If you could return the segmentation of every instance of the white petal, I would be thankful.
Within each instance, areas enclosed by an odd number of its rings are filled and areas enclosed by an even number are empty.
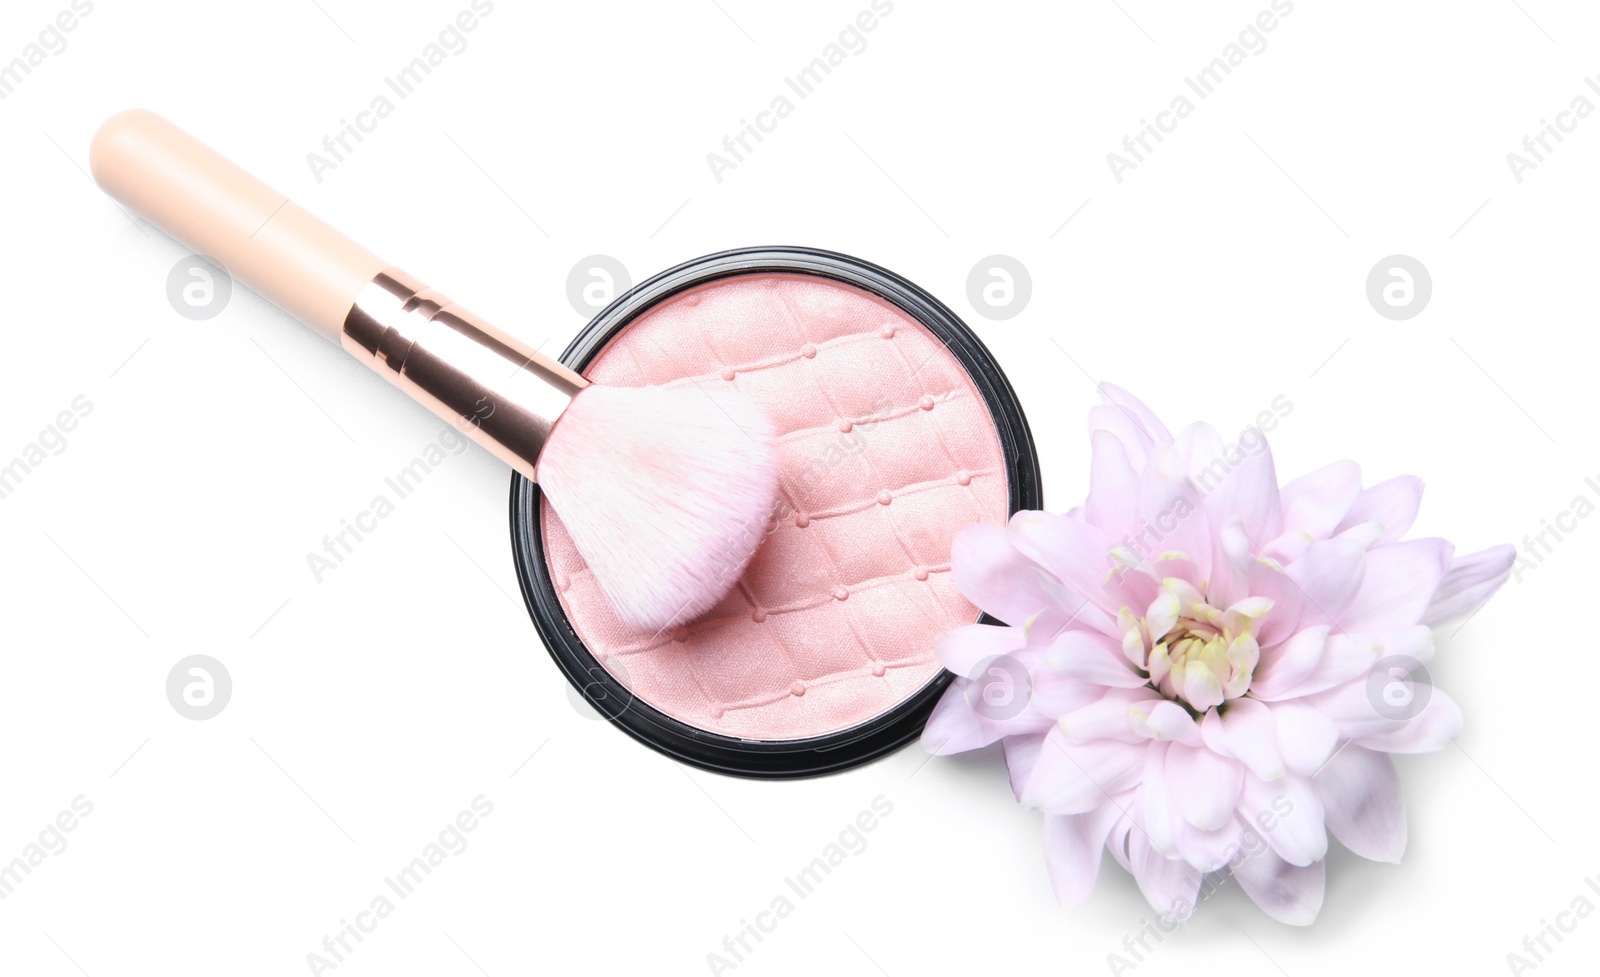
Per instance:
[[[1383,523],[1375,521],[1354,525],[1338,533],[1337,538],[1352,540],[1364,549],[1370,549],[1380,544],[1385,534]]]
[[[1128,601],[1123,595],[1123,583],[1136,584],[1143,575],[1137,573],[1115,574],[1116,566],[1111,558],[1109,539],[1099,528],[1062,515],[1036,510],[1023,510],[1012,516],[1007,529],[1011,542],[1020,553],[1048,571],[1071,590],[1087,598],[1093,605],[1114,616]]]
[[[1142,773],[1144,746],[1109,742],[1075,745],[1068,742],[1058,726],[1047,734],[1044,745],[1024,788],[1022,802],[1051,814],[1080,814],[1093,810],[1112,795],[1136,785]]]
[[[1322,655],[1329,630],[1329,626],[1324,625],[1303,630],[1276,646],[1264,648],[1252,682],[1251,693],[1255,697],[1270,700],[1286,696],[1315,669]]]
[[[1140,889],[1150,906],[1158,912],[1170,914],[1172,918],[1186,919],[1194,912],[1202,873],[1180,859],[1166,857],[1154,851],[1147,839],[1135,831],[1128,839],[1131,870]]]
[[[1246,621],[1252,622],[1265,616],[1274,608],[1275,602],[1269,598],[1257,595],[1245,598],[1235,602],[1227,607],[1226,614],[1233,617],[1229,621],[1229,626],[1236,626],[1234,618],[1241,624]]]
[[[1280,858],[1268,847],[1258,851],[1247,850],[1233,866],[1232,874],[1242,888],[1260,908],[1275,920],[1289,925],[1306,926],[1314,921],[1323,903],[1326,862],[1318,861],[1306,867],[1294,866]]]
[[[1146,669],[1150,677],[1151,682],[1160,685],[1172,669],[1172,665],[1169,650],[1165,644],[1159,644],[1151,650]]]
[[[1015,652],[1025,645],[1025,635],[1022,629],[1003,626],[973,624],[954,628],[939,638],[934,647],[935,655],[946,668],[959,676],[971,678],[978,665],[987,659]]]
[[[1383,753],[1368,750],[1352,744],[1340,751],[1315,778],[1314,784],[1325,808],[1327,828],[1346,848],[1370,860],[1398,863],[1407,844],[1407,828],[1397,772],[1391,759]]]
[[[1117,385],[1102,381],[1098,390],[1108,405],[1112,405],[1135,422],[1153,445],[1172,445],[1173,435],[1149,407],[1141,400]]]
[[[1184,471],[1184,462],[1178,450],[1170,445],[1158,445],[1153,450],[1141,478],[1138,509],[1140,531],[1136,540],[1136,549],[1152,560],[1181,556],[1195,563],[1202,579],[1209,575],[1212,541],[1201,498]]]
[[[1376,733],[1357,738],[1358,745],[1390,753],[1421,753],[1441,750],[1460,735],[1463,725],[1463,717],[1457,704],[1445,692],[1432,688],[1427,702],[1418,714],[1400,723]]]
[[[1199,662],[1191,662],[1184,669],[1180,688],[1185,699],[1197,710],[1205,710],[1221,704],[1224,700],[1224,694],[1219,680],[1209,667]]]
[[[1421,481],[1412,475],[1397,477],[1365,489],[1337,527],[1335,532],[1343,532],[1362,523],[1379,522],[1383,526],[1380,542],[1398,541],[1411,526],[1419,509],[1423,486]]]
[[[1018,735],[1008,736],[1001,742],[1014,794],[1020,802],[1023,793],[1023,789],[1036,764],[1044,743],[1045,732],[1031,735]]]
[[[1275,720],[1278,747],[1288,769],[1301,776],[1313,776],[1338,747],[1339,731],[1335,723],[1310,706],[1291,700],[1272,704],[1271,709]]]
[[[1132,868],[1127,852],[1130,836],[1143,837],[1130,817],[1125,815],[1116,820],[1107,839],[1106,848],[1116,862],[1127,872],[1132,873]],[[1137,790],[1133,790],[1112,799],[1112,804],[1125,812],[1133,809],[1129,806],[1136,801]]]
[[[1378,658],[1399,657],[1404,658],[1424,665],[1433,659],[1435,648],[1435,636],[1432,627],[1420,624],[1410,627],[1396,629],[1374,635]]]
[[[1301,620],[1309,602],[1306,590],[1287,573],[1279,563],[1269,557],[1255,557],[1248,562],[1245,575],[1247,594],[1272,601],[1272,609],[1256,623],[1255,632],[1258,641],[1263,648],[1284,641],[1302,629]],[[1317,624],[1321,616],[1314,613],[1307,626]]]
[[[1174,443],[1185,464],[1185,471],[1188,478],[1193,479],[1202,490],[1209,491],[1226,476],[1227,463],[1223,457],[1226,446],[1219,432],[1211,425],[1204,422],[1194,422],[1184,428],[1178,435]]]
[[[1246,697],[1230,700],[1222,709],[1209,712],[1201,724],[1201,732],[1208,746],[1220,754],[1238,759],[1259,779],[1271,781],[1283,777],[1285,773],[1284,762],[1278,751],[1276,729],[1272,712],[1262,702]]]
[[[1245,779],[1245,769],[1240,763],[1220,756],[1206,747],[1192,747],[1175,742],[1169,748],[1166,761],[1166,782],[1174,809],[1188,822],[1204,830],[1217,830],[1229,821],[1239,801],[1240,792]]]
[[[1216,518],[1208,516],[1211,525],[1217,528],[1212,564],[1213,570],[1207,594],[1222,607],[1250,594],[1245,575],[1251,561],[1251,544],[1244,530],[1242,521],[1236,518],[1219,522]]]
[[[1206,538],[1200,548],[1205,555],[1192,560],[1186,557],[1180,558],[1173,554],[1162,554],[1162,558],[1155,561],[1151,567],[1153,576],[1161,579],[1176,578],[1196,587],[1206,586],[1211,557],[1214,551],[1214,544],[1210,537],[1210,529],[1208,525],[1202,529]],[[1197,512],[1187,518],[1194,520],[1204,520],[1204,512]]]
[[[1225,653],[1226,662],[1232,667],[1232,675],[1224,683],[1224,689],[1227,696],[1234,699],[1242,695],[1247,691],[1252,674],[1259,661],[1259,646],[1252,635],[1247,633],[1238,635],[1228,646]]]
[[[1119,688],[1136,688],[1147,684],[1147,679],[1133,668],[1116,645],[1110,639],[1089,632],[1069,630],[1058,636],[1045,656],[1045,663],[1076,680],[1095,685]]]
[[[1174,826],[1176,851],[1189,865],[1203,873],[1220,871],[1236,858],[1242,849],[1244,833],[1237,818],[1232,818],[1220,828],[1210,831],[1200,830],[1179,817]]]
[[[1083,682],[1041,662],[1039,666],[1030,670],[1031,694],[1029,709],[1052,720],[1093,703],[1105,694],[1105,687]]]
[[[1058,602],[1029,617],[1020,628],[1025,633],[1028,645],[1048,645],[1061,632],[1074,625],[1080,630],[1091,630],[1108,635],[1116,635],[1120,633],[1115,621],[1075,592],[1067,589],[1041,568],[1035,568],[1044,585]]]
[[[1304,531],[1290,529],[1263,547],[1263,554],[1285,565],[1301,558],[1312,543],[1318,540]]]
[[[1420,622],[1431,627],[1437,627],[1469,617],[1491,597],[1504,583],[1516,558],[1516,550],[1507,544],[1453,559]]]
[[[1100,382],[1098,386],[1103,399],[1133,416],[1156,444],[1170,444],[1173,439],[1167,427],[1154,412],[1138,398],[1119,386],[1109,382]]]
[[[1283,530],[1279,489],[1271,453],[1262,437],[1255,452],[1238,452],[1237,458],[1224,456],[1232,467],[1223,479],[1204,497],[1204,505],[1213,525],[1221,525],[1236,517],[1240,519],[1246,535],[1259,546],[1277,537]],[[1205,491],[1205,483],[1201,480],[1199,487]]]
[[[1139,791],[1143,809],[1143,826],[1150,844],[1159,854],[1168,855],[1174,852],[1174,834],[1175,822],[1180,821],[1173,812],[1165,783],[1165,762],[1168,746],[1163,743],[1157,743],[1148,748],[1145,755],[1145,764]]]
[[[975,524],[959,530],[952,545],[952,574],[958,589],[973,603],[983,610],[1010,625],[1021,626],[1032,616],[1055,602],[1053,596],[1043,585],[1037,566],[1015,549],[1005,528],[983,524]]]
[[[1431,685],[1420,671],[1406,673],[1404,666],[1396,666],[1397,671],[1385,673],[1375,671],[1329,691],[1306,698],[1305,704],[1319,711],[1338,726],[1341,738],[1354,740],[1360,745],[1386,752],[1416,753],[1441,750],[1460,733],[1462,721],[1460,710],[1449,696]]]
[[[1327,840],[1322,802],[1308,779],[1292,775],[1268,784],[1250,776],[1245,779],[1239,806],[1241,815],[1255,824],[1276,853],[1291,864],[1305,866],[1322,859],[1327,853]]]
[[[1198,746],[1202,742],[1199,728],[1186,709],[1170,700],[1153,695],[1155,702],[1135,706],[1131,713],[1133,729],[1143,737],[1160,742],[1180,742],[1190,746]]]
[[[1001,738],[1002,733],[980,719],[972,709],[966,693],[966,680],[958,678],[944,693],[924,727],[920,741],[927,753],[945,755],[968,751],[985,746]]]
[[[1097,405],[1088,411],[1088,423],[1091,439],[1096,432],[1106,432],[1120,443],[1134,471],[1142,470],[1146,463],[1149,451],[1155,444],[1154,440],[1136,417],[1120,407],[1109,405]]]
[[[1103,847],[1113,823],[1120,815],[1120,811],[1109,802],[1092,812],[1084,814],[1047,816],[1045,840],[1046,859],[1053,888],[1059,900],[1067,906],[1079,905],[1091,894],[1099,873]]]
[[[1292,688],[1287,697],[1296,698],[1308,696],[1343,684],[1368,672],[1379,658],[1379,641],[1368,635],[1339,633],[1329,635],[1315,667]]]
[[[1287,573],[1304,592],[1306,600],[1301,613],[1301,626],[1318,623],[1333,623],[1349,627],[1345,620],[1347,609],[1363,588],[1364,577],[1369,571],[1370,555],[1352,540],[1336,539],[1315,542],[1310,546],[1303,557],[1287,568]]]
[[[1099,700],[1062,716],[1059,723],[1069,743],[1079,744],[1108,739],[1129,743],[1137,743],[1147,738],[1135,728],[1135,716],[1140,715],[1140,706],[1152,699],[1160,699],[1159,694],[1145,685],[1139,689],[1111,689]]]
[[[1415,539],[1381,546],[1367,552],[1365,577],[1360,592],[1342,615],[1336,616],[1341,627],[1351,631],[1377,631],[1418,622],[1431,601],[1450,562],[1453,548],[1447,541],[1440,539]]]
[[[1359,466],[1351,461],[1340,461],[1300,477],[1284,485],[1281,491],[1285,531],[1301,531],[1313,539],[1326,539],[1332,535],[1361,493],[1361,474]]]
[[[1114,541],[1137,531],[1137,509],[1139,476],[1132,466],[1121,441],[1108,431],[1096,430],[1091,433],[1091,455],[1090,490],[1084,506],[1085,521],[1103,530]]]
[[[1149,633],[1149,640],[1153,643],[1158,642],[1167,635],[1180,617],[1181,609],[1178,595],[1171,589],[1164,587],[1145,611],[1145,623]]]

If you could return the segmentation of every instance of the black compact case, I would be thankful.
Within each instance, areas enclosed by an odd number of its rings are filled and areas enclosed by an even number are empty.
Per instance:
[[[900,704],[856,726],[821,736],[786,740],[748,739],[707,731],[675,719],[638,698],[593,655],[569,624],[545,559],[540,488],[532,481],[514,472],[510,492],[511,535],[519,582],[531,617],[557,665],[591,705],[615,725],[644,744],[681,761],[716,772],[758,778],[793,778],[824,774],[862,764],[894,750],[917,737],[952,676],[944,670]],[[1042,487],[1033,440],[1017,398],[996,362],[974,333],[952,311],[918,286],[883,268],[843,254],[798,247],[761,247],[726,251],[692,260],[662,272],[625,293],[598,314],[560,357],[563,364],[581,374],[607,343],[636,319],[682,291],[732,276],[779,273],[820,276],[866,291],[898,307],[937,338],[962,365],[982,397],[998,432],[1007,477],[1009,512],[1042,507]]]

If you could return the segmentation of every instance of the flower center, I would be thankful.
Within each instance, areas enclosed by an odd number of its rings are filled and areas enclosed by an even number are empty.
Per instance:
[[[1130,661],[1148,674],[1151,686],[1199,715],[1247,692],[1259,657],[1259,648],[1254,633],[1257,621],[1271,609],[1273,602],[1263,597],[1245,598],[1224,610],[1212,606],[1201,591],[1185,580],[1169,577],[1143,617],[1136,617],[1125,607],[1118,618],[1124,629],[1123,649]]]

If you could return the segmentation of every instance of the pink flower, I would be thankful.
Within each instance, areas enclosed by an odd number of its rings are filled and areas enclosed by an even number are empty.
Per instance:
[[[1174,438],[1143,402],[1104,384],[1107,404],[1091,409],[1092,468],[1086,504],[1066,514],[1020,511],[1006,527],[974,525],[957,536],[953,576],[965,595],[1006,626],[970,625],[946,634],[936,652],[959,678],[942,699],[922,737],[931,753],[953,753],[1002,742],[1016,797],[1046,814],[1046,855],[1055,890],[1067,904],[1085,900],[1097,879],[1103,846],[1129,872],[1155,910],[1185,919],[1226,870],[1265,912],[1286,924],[1309,925],[1322,906],[1328,835],[1369,860],[1398,861],[1406,844],[1406,825],[1392,753],[1438,751],[1458,735],[1462,719],[1456,704],[1426,679],[1435,627],[1473,614],[1506,579],[1516,551],[1504,545],[1458,559],[1442,539],[1401,540],[1418,512],[1422,483],[1405,475],[1363,489],[1358,465],[1339,461],[1279,487],[1267,443],[1256,428],[1227,446],[1211,426],[1195,423]]]

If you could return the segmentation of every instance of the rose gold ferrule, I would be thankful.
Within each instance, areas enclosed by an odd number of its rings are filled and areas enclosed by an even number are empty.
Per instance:
[[[469,437],[531,480],[535,478],[535,463],[558,418],[588,382],[571,370],[546,357],[398,269],[388,267],[361,290],[343,323],[341,345],[434,413],[467,433]]]

